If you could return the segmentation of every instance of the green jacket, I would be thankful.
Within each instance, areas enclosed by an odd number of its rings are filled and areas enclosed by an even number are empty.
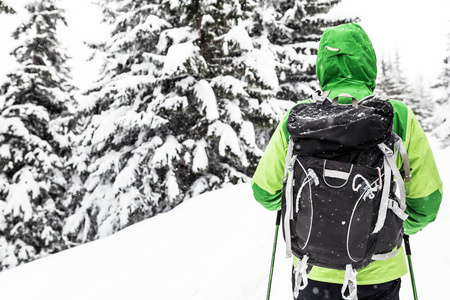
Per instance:
[[[326,29],[321,39],[318,52],[316,70],[319,82],[323,91],[331,91],[330,99],[343,92],[350,94],[359,100],[374,93],[377,71],[376,56],[369,38],[360,26],[355,24],[346,24]],[[406,193],[407,212],[409,216],[404,223],[405,233],[409,235],[416,233],[435,220],[437,215],[442,197],[442,183],[426,135],[411,109],[400,101],[390,100],[394,108],[394,130],[402,139],[407,151],[410,163],[411,173],[411,182],[405,183]],[[252,187],[255,199],[269,210],[281,210],[281,193],[289,136],[286,127],[287,113],[276,129],[259,163],[252,180]],[[402,250],[395,257],[382,261],[377,261],[358,271],[357,284],[378,284],[396,279],[407,273],[405,256]],[[314,280],[336,283],[343,283],[344,277],[344,271],[313,267],[308,277]],[[339,102],[343,104],[352,103],[350,98],[340,98]],[[402,161],[398,158],[397,163],[398,167],[402,170]]]

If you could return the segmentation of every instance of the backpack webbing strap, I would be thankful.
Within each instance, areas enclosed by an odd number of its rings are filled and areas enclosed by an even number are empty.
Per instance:
[[[286,197],[286,210],[284,218],[284,225],[283,223],[285,233],[286,253],[286,257],[288,258],[292,257],[291,238],[290,227],[290,223],[291,215],[293,215],[293,173],[295,172],[289,172],[288,178],[287,181],[285,199]]]
[[[397,201],[393,200],[394,199],[389,199],[388,204],[388,208],[392,210],[398,217],[404,221],[408,218],[409,215],[405,212],[405,209],[402,209]]]
[[[408,217],[404,211],[406,208],[406,202],[405,204],[406,195],[405,186],[401,175],[395,163],[397,152],[395,152],[395,156],[393,151],[383,143],[378,145],[380,150],[384,153],[384,182],[379,212],[377,222],[373,231],[373,233],[378,233],[384,225],[386,217],[387,209],[391,209],[394,213],[402,219],[404,220]],[[389,198],[390,190],[390,186],[392,174],[392,173],[397,180],[396,181],[400,194],[400,198],[397,205],[393,203],[396,201]],[[399,150],[401,154],[404,150]],[[401,147],[399,144],[398,146],[400,149]]]
[[[384,181],[382,195],[377,221],[374,229],[372,233],[377,233],[380,231],[384,224],[388,207],[389,195],[390,190],[391,174],[391,169],[388,163],[385,154],[384,163]]]
[[[342,298],[346,300],[357,300],[357,271],[353,268],[351,264],[347,264],[349,265],[346,265],[345,277],[343,285],[341,290]],[[349,293],[348,296],[347,294],[346,296],[347,288]]]
[[[293,180],[294,174],[292,166],[290,162],[293,148],[293,142],[290,137],[287,153],[285,167],[285,176],[282,182],[286,181],[285,197],[286,201],[286,210],[283,222],[283,225],[285,233],[286,253],[286,257],[288,258],[292,257],[291,237],[290,228],[290,221],[293,217]],[[296,162],[293,159],[292,162]],[[287,175],[288,171],[289,169],[289,174]],[[286,176],[287,176],[287,180],[286,180]]]
[[[375,254],[372,256],[372,260],[384,260],[389,259],[395,256],[396,256],[399,251],[399,249],[386,253],[380,254]]]
[[[405,182],[410,182],[411,176],[410,172],[410,168],[409,161],[406,149],[403,143],[401,138],[398,135],[394,134],[394,135],[396,139],[394,146],[395,144],[395,149],[399,151],[403,162],[405,175]]]
[[[295,276],[294,292],[294,297],[297,298],[299,294],[299,291],[305,289],[308,284],[307,271],[308,264],[307,262],[309,258],[307,255],[304,255],[302,259],[297,262],[296,267],[295,267],[293,272]]]
[[[399,205],[400,203],[400,208],[404,210],[406,209],[406,205],[405,201],[406,197],[406,192],[404,183],[403,178],[400,173],[400,172],[396,166],[395,162],[397,155],[394,155],[390,156],[385,156],[385,158],[390,167],[391,170],[395,178],[396,178],[396,182],[399,189],[400,194]]]
[[[293,142],[291,137],[289,137],[289,141],[288,146],[287,153],[285,161],[284,176],[282,182],[284,183],[287,178],[287,174],[291,158],[293,150]]]

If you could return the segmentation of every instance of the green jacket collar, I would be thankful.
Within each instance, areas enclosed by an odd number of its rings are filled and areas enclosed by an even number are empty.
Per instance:
[[[372,94],[372,92],[363,82],[348,80],[344,80],[336,81],[336,83],[328,85],[326,91],[331,91],[328,97],[332,100],[333,99],[340,94],[345,93],[349,94],[356,98],[358,101]],[[344,104],[351,104],[351,98],[343,98],[339,98],[339,103]]]

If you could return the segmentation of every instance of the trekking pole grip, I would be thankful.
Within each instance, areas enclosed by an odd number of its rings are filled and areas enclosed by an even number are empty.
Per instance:
[[[278,210],[277,212],[276,221],[276,225],[279,226],[281,222],[281,210]]]
[[[409,235],[404,234],[403,237],[405,245],[405,249],[406,255],[411,255],[411,248],[409,239]]]

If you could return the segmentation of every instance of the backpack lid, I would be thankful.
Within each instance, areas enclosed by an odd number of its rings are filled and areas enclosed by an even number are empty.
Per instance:
[[[333,155],[363,150],[364,149],[375,146],[383,142],[388,143],[392,132],[394,111],[392,106],[388,101],[375,99],[362,100],[357,107],[350,105],[332,105],[328,100],[321,103],[300,103],[293,108],[290,113],[287,122],[287,130],[291,136],[294,142],[294,154],[320,155],[326,153]]]

